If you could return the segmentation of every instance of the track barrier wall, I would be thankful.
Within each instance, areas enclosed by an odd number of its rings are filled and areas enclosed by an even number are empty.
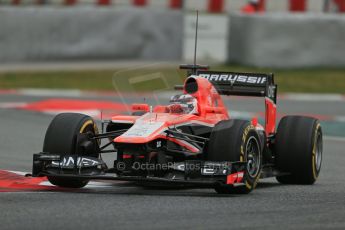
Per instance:
[[[194,47],[194,21],[195,13],[187,14],[177,10],[138,8],[103,8],[85,7],[69,8],[1,7],[0,12],[0,63],[20,62],[86,60],[134,60],[157,61],[174,60],[178,61],[182,59],[190,61],[193,57]],[[243,15],[239,14],[205,15],[200,16],[198,58],[199,62],[206,61],[219,63],[227,62],[264,67],[294,68],[305,67],[345,67],[345,17],[338,14],[289,14],[267,13],[254,15]]]
[[[345,66],[345,17],[334,14],[275,14],[255,15],[249,16],[237,14],[230,17],[229,61],[230,62],[263,67],[293,68],[306,67],[341,67]]]
[[[66,6],[70,7],[87,6],[118,7],[126,6],[129,7],[139,7],[144,8],[146,7],[178,9],[183,9],[187,11],[193,11],[197,9],[204,12],[217,13],[222,13],[239,12],[244,6],[248,4],[248,0],[0,0],[0,5],[13,5],[18,7],[30,5],[57,6]],[[324,11],[339,12],[345,12],[345,0],[258,0],[259,6],[262,11],[273,12],[320,12]]]
[[[74,60],[112,60],[119,59],[124,60],[128,59],[163,60],[180,60],[182,53],[183,21],[183,15],[181,11],[175,11],[159,9],[124,9],[84,7],[72,8],[40,8],[28,7],[22,8],[0,8],[0,62],[20,62],[43,61]]]

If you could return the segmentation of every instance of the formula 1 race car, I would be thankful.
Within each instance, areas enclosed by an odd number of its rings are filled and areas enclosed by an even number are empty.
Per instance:
[[[160,105],[153,107],[146,104],[132,104],[132,115],[115,115],[108,121],[103,121],[102,126],[106,128],[104,133],[98,133],[98,129],[93,119],[86,115],[74,113],[63,113],[56,116],[47,129],[42,152],[33,156],[32,177],[47,176],[50,182],[56,186],[78,188],[85,186],[91,180],[116,180],[137,182],[141,185],[153,184],[174,186],[187,185],[205,188],[213,188],[219,193],[249,193],[255,188],[260,178],[276,177],[279,182],[285,184],[314,184],[320,172],[322,157],[322,130],[318,120],[310,117],[296,116],[283,116],[276,130],[276,113],[277,87],[271,74],[219,72],[209,71],[207,66],[193,65],[181,65],[181,69],[188,69],[189,73],[183,86],[176,86],[184,93],[172,97],[169,105]],[[231,119],[220,95],[229,95],[263,97],[265,102],[265,124],[261,125],[255,117],[250,120]],[[114,153],[114,167],[108,167],[102,159],[101,154],[110,152]],[[107,144],[100,146],[100,139],[110,140]]]

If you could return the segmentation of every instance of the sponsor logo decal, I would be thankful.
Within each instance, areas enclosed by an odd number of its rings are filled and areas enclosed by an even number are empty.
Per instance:
[[[122,135],[122,137],[147,137],[149,136],[159,129],[164,125],[164,122],[153,122],[137,121],[131,128]]]
[[[200,73],[199,76],[208,79],[209,81],[224,82],[230,82],[232,86],[235,83],[239,83],[258,84],[265,84],[267,80],[267,78],[265,77],[254,76],[237,74],[230,74],[204,73]]]
[[[69,157],[64,157],[62,161],[61,162],[57,161],[52,161],[52,165],[55,166],[59,167],[72,168],[75,166],[75,158],[72,156],[67,156]],[[82,157],[78,157],[77,160],[77,166],[80,167],[90,167],[99,165],[99,162],[96,160],[89,158]]]

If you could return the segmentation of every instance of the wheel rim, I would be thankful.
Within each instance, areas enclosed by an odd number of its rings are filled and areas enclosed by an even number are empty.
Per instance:
[[[258,174],[260,170],[261,161],[259,144],[256,138],[252,136],[248,139],[246,147],[247,168],[248,175],[253,178],[255,178]]]
[[[322,136],[321,132],[318,132],[317,140],[316,144],[315,159],[315,163],[317,172],[319,172],[321,167],[322,157],[323,146],[322,141]]]

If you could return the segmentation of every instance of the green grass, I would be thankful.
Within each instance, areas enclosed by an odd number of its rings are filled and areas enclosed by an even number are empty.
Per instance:
[[[39,71],[35,72],[16,72],[0,73],[0,89],[34,88],[71,89],[94,90],[115,90],[114,83],[118,89],[125,90],[129,90],[150,91],[156,88],[163,89],[169,88],[175,84],[182,84],[185,75],[185,71],[178,70],[171,68],[162,68],[158,69],[136,69],[123,71],[114,70],[94,71],[57,71],[43,72]],[[316,93],[341,93],[345,94],[345,69],[310,69],[288,70],[277,70],[265,68],[259,68],[236,66],[220,66],[212,68],[215,70],[228,71],[274,73],[276,82],[279,88],[279,92],[293,92]],[[128,78],[137,79],[128,87]],[[129,87],[132,89],[125,88]]]
[[[312,93],[341,93],[345,94],[345,69],[316,69],[318,68],[310,69],[298,69],[292,70],[261,68],[249,68],[238,66],[222,66],[217,69],[228,71],[235,71],[244,72],[248,71],[253,72],[274,73],[275,77],[275,81],[278,85],[279,92],[289,92]]]

